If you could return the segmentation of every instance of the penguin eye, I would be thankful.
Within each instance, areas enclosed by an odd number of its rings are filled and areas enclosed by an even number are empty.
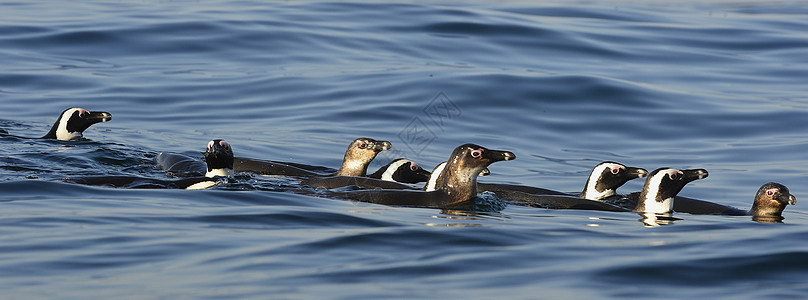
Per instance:
[[[411,163],[410,168],[412,171],[416,171],[420,169],[420,168],[417,164],[413,163]]]
[[[680,175],[679,173],[670,173],[669,176],[670,179],[673,180],[679,180],[681,176]]]
[[[365,149],[367,147],[367,143],[364,143],[364,142],[360,144],[359,147],[361,149]]]
[[[771,196],[775,193],[771,190],[767,190],[766,194],[768,195],[766,196]]]
[[[622,170],[619,168],[611,168],[611,173],[613,174],[617,174]]]
[[[474,158],[480,158],[482,154],[482,149],[478,149],[476,150],[472,150],[471,152],[471,156]]]

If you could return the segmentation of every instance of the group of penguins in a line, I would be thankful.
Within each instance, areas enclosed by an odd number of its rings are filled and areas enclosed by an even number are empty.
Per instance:
[[[641,212],[647,219],[650,215],[657,224],[663,224],[673,211],[692,214],[751,215],[754,220],[764,222],[780,222],[786,205],[796,205],[796,199],[783,184],[771,182],[762,185],[757,192],[751,209],[747,211],[724,205],[677,195],[688,182],[708,177],[708,172],[703,169],[689,169],[659,168],[649,173],[645,169],[627,166],[611,161],[603,162],[594,167],[581,193],[573,194],[529,186],[477,182],[478,176],[489,174],[488,166],[494,162],[512,160],[517,157],[512,152],[490,149],[472,144],[464,144],[454,149],[447,161],[440,164],[430,173],[409,159],[396,159],[372,174],[367,174],[368,167],[377,154],[392,147],[391,142],[359,137],[350,144],[339,169],[295,163],[234,157],[231,146],[223,140],[209,141],[202,161],[184,155],[168,153],[159,153],[154,160],[162,169],[184,178],[173,180],[163,180],[131,176],[98,176],[67,178],[65,182],[128,188],[172,188],[201,189],[210,187],[237,173],[246,173],[293,177],[300,180],[300,184],[317,190],[316,195],[389,205],[443,208],[459,207],[473,201],[481,191],[489,191],[500,199],[514,204],[555,209],[572,209]],[[111,120],[111,113],[90,111],[79,108],[71,108],[64,111],[44,139],[82,140],[84,131],[93,124]],[[616,189],[630,180],[647,177],[642,191],[624,195],[615,194]],[[412,184],[427,182],[420,190]],[[361,187],[365,189],[337,189],[351,186]],[[24,138],[0,132],[0,136]]]

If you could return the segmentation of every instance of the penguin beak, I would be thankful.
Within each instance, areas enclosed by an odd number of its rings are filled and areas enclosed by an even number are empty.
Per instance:
[[[391,149],[392,148],[392,144],[390,142],[386,141],[376,141],[374,144],[372,149],[377,152],[378,152]]]
[[[689,169],[685,170],[681,170],[683,173],[683,179],[684,179],[688,182],[701,179],[707,178],[709,174],[706,169]]]
[[[631,176],[635,176],[636,178],[640,178],[647,177],[649,173],[648,172],[648,171],[642,168],[628,167],[626,169],[628,175]]]
[[[90,113],[83,118],[88,121],[92,124],[103,122],[107,122],[111,120],[112,119],[112,115],[111,114],[107,112],[95,111],[88,112]]]
[[[791,205],[795,205],[796,203],[796,198],[794,195],[790,194],[781,194],[780,196],[776,198],[779,202],[784,203],[790,204]]]
[[[494,162],[499,161],[503,161],[512,160],[516,158],[515,154],[511,152],[507,151],[491,150],[484,151],[484,156]]]

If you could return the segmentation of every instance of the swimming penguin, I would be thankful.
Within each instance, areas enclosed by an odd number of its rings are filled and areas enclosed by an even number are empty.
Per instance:
[[[704,214],[727,215],[738,216],[749,215],[760,218],[781,218],[782,213],[788,204],[792,205],[796,204],[796,197],[790,193],[787,187],[779,183],[769,182],[761,186],[757,192],[754,199],[752,208],[748,211],[729,206],[724,205],[702,200],[679,196],[674,197],[673,210],[676,212],[692,214]]]
[[[368,188],[399,189],[412,189],[412,187],[402,183],[372,178],[367,176],[367,169],[371,161],[376,157],[379,152],[393,148],[389,141],[378,141],[368,138],[360,138],[355,140],[351,143],[346,151],[342,164],[339,170],[330,176],[311,176],[301,180],[301,184],[309,187],[329,189],[350,186],[358,186]]]
[[[573,209],[619,211],[629,211],[664,214],[672,212],[673,198],[688,183],[694,180],[706,178],[708,174],[706,170],[701,169],[689,170],[680,170],[668,168],[660,168],[649,174],[644,185],[642,192],[629,194],[625,197],[633,198],[634,208],[623,207],[604,202],[565,195],[540,195],[517,191],[508,190],[495,192],[496,196],[513,201],[519,201],[541,207],[553,209]]]
[[[90,111],[80,108],[70,108],[62,112],[62,113],[53,125],[50,131],[40,139],[56,139],[64,141],[69,141],[78,140],[83,137],[82,133],[93,124],[110,121],[112,117],[110,113],[97,111]],[[10,136],[20,138],[29,139],[29,137],[23,137],[1,133],[0,136]]]
[[[375,172],[367,176],[369,177],[389,181],[412,184],[429,181],[431,173],[425,170],[420,166],[411,160],[403,158],[399,158],[392,161]]]
[[[372,203],[403,206],[430,207],[441,208],[463,203],[471,200],[477,197],[477,178],[484,168],[497,161],[512,160],[517,157],[510,151],[491,150],[474,144],[464,144],[454,149],[446,165],[436,179],[436,190],[432,191],[416,190],[401,190],[379,189],[347,191],[342,192],[336,191],[326,191],[325,194],[329,196]]]
[[[339,170],[331,173],[324,173],[321,171],[329,169],[323,167],[309,166],[300,164],[244,158],[236,158],[234,164],[234,172],[248,172],[265,175],[276,175],[285,176],[308,177],[337,176],[365,176],[369,164],[376,156],[379,152],[392,148],[391,143],[386,141],[379,141],[369,138],[360,138],[353,141],[349,146],[345,154],[342,165]]]
[[[675,201],[677,195],[687,183],[708,177],[709,173],[703,169],[693,169],[681,170],[670,168],[659,168],[649,174],[641,192],[629,194],[626,198],[631,202],[636,204],[634,211],[639,212],[663,214],[672,213]]]
[[[593,200],[602,200],[616,195],[616,189],[633,179],[646,177],[648,173],[645,169],[633,167],[628,167],[622,164],[611,161],[604,161],[595,166],[591,172],[581,193],[575,194],[570,194],[547,189],[527,186],[503,184],[478,183],[478,189],[495,193],[506,191],[517,191],[531,194],[548,195],[570,195]],[[499,193],[497,197],[501,197],[505,193]],[[502,197],[501,199],[508,200]]]
[[[132,176],[97,176],[73,178],[64,179],[66,182],[90,185],[109,186],[119,188],[169,188],[192,189],[203,189],[208,188],[216,184],[221,177],[229,177],[233,175],[233,154],[231,146],[225,141],[216,139],[209,142],[206,150],[203,154],[206,172],[204,177],[192,177],[175,180],[164,180]],[[170,166],[177,172],[177,168],[189,165],[178,164]]]

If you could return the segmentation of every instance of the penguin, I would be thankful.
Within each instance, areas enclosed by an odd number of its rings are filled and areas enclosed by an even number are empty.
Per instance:
[[[748,215],[753,216],[753,219],[782,218],[782,213],[787,205],[796,205],[796,197],[790,193],[788,188],[781,184],[773,182],[769,182],[762,185],[756,193],[751,210],[747,211],[733,207],[707,201],[680,196],[675,197],[673,205],[673,210],[678,213],[699,214],[727,215],[732,216],[743,216]]]
[[[425,170],[420,166],[411,160],[403,158],[399,158],[392,161],[375,172],[367,176],[367,177],[389,181],[412,184],[429,181],[431,173]]]
[[[110,113],[98,111],[90,111],[80,108],[69,108],[62,112],[48,133],[39,139],[55,139],[63,141],[71,141],[80,140],[83,136],[83,132],[93,124],[110,121],[112,117]],[[0,136],[7,136],[26,139],[32,138],[12,135],[0,132]]]
[[[673,199],[680,190],[688,183],[694,180],[706,178],[708,174],[706,170],[701,169],[687,170],[680,170],[669,168],[661,168],[651,172],[648,176],[641,192],[629,194],[626,198],[634,198],[630,202],[634,204],[633,208],[619,206],[604,202],[567,195],[541,195],[512,190],[507,190],[495,192],[497,196],[508,200],[522,202],[531,206],[554,209],[568,209],[599,210],[625,212],[635,212],[657,214],[668,214],[672,212]]]
[[[454,149],[446,165],[436,179],[436,189],[432,191],[418,190],[402,190],[380,189],[345,191],[325,191],[325,195],[333,197],[371,203],[390,205],[438,208],[450,207],[468,202],[477,197],[477,178],[484,168],[495,162],[512,160],[516,158],[515,154],[509,151],[493,150],[474,144],[464,144]]]
[[[694,169],[680,170],[672,168],[659,168],[649,174],[641,192],[629,194],[626,198],[631,202],[636,204],[634,211],[637,212],[661,214],[672,214],[675,201],[677,195],[687,183],[708,177],[709,173],[703,169]]]
[[[95,176],[64,179],[67,182],[87,185],[108,186],[119,188],[169,188],[192,189],[203,189],[211,187],[218,183],[220,178],[233,176],[233,154],[231,146],[227,142],[217,139],[209,142],[205,152],[203,152],[206,172],[204,177],[192,177],[175,180],[164,180],[132,176]],[[178,168],[182,166],[189,166],[182,164],[176,164],[169,167]],[[174,168],[174,172],[178,171]]]
[[[272,175],[302,177],[348,176],[365,176],[369,164],[376,156],[379,152],[390,149],[392,146],[390,142],[386,141],[379,141],[369,138],[358,138],[351,143],[345,153],[342,165],[338,170],[332,172],[328,172],[329,168],[292,163],[264,160],[245,158],[235,158],[234,165],[234,171],[239,173],[243,172],[247,172],[265,175]]]
[[[353,141],[349,146],[345,153],[342,165],[335,173],[324,176],[310,176],[301,180],[301,185],[307,186],[320,189],[330,189],[349,186],[358,186],[368,188],[399,189],[412,189],[411,186],[401,183],[368,177],[367,174],[367,169],[371,161],[382,151],[387,150],[392,148],[392,144],[387,141],[379,141],[369,138],[360,138]]]
[[[604,161],[594,167],[589,176],[581,193],[574,194],[570,194],[548,189],[527,186],[504,184],[500,184],[478,183],[478,189],[493,192],[502,198],[506,193],[497,194],[497,192],[512,191],[518,191],[531,194],[548,195],[558,195],[563,196],[570,195],[592,200],[604,200],[616,195],[616,189],[633,179],[642,178],[649,174],[644,168],[628,167],[619,163],[611,161]],[[504,198],[500,199],[509,200]]]

